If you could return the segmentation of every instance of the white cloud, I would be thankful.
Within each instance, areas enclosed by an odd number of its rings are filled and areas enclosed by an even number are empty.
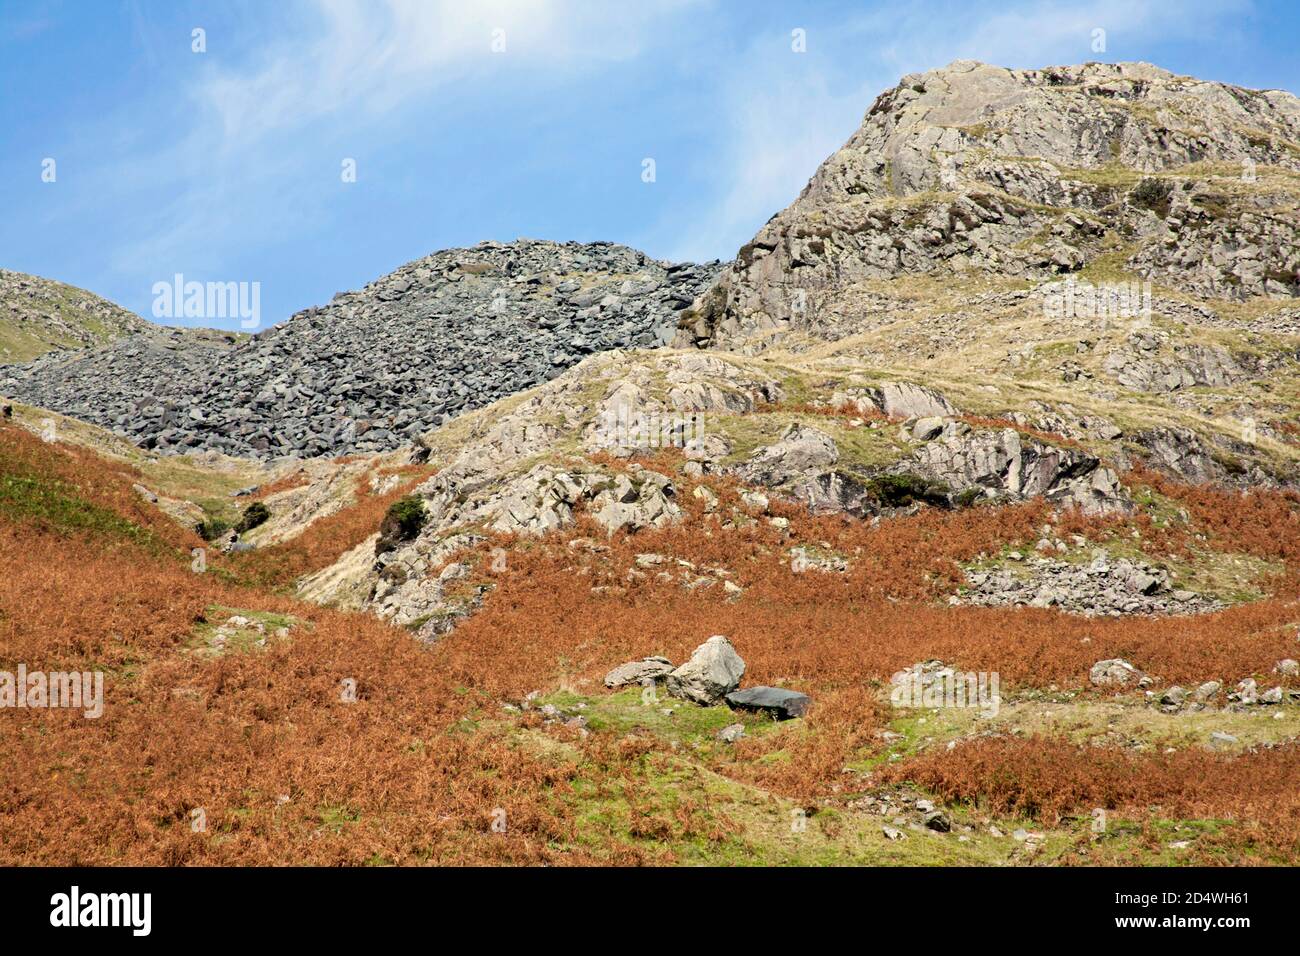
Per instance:
[[[727,118],[728,134],[723,141],[721,196],[715,205],[689,217],[683,229],[681,218],[674,218],[678,234],[670,257],[685,260],[728,259],[772,215],[791,203],[822,162],[845,142],[859,124],[872,97],[864,84],[836,94],[826,76],[815,71],[803,76],[784,71],[774,83],[770,70],[762,90],[755,90],[748,73],[728,98]]]

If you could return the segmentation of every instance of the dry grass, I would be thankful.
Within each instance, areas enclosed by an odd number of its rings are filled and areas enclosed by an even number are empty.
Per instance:
[[[732,780],[806,801],[845,796],[845,764],[879,753],[883,715],[875,689],[895,670],[934,656],[969,670],[998,670],[1007,689],[1048,684],[1082,688],[1094,660],[1121,655],[1169,680],[1234,679],[1266,670],[1294,647],[1295,499],[1269,492],[1247,497],[1160,485],[1192,515],[1189,529],[1229,548],[1287,563],[1286,589],[1261,602],[1195,620],[1090,621],[1045,610],[949,608],[940,600],[962,579],[957,561],[1035,540],[1052,513],[1041,504],[920,514],[876,526],[773,508],[793,521],[789,535],[763,521],[725,531],[681,482],[678,496],[691,513],[686,525],[607,539],[587,520],[557,537],[515,543],[481,610],[431,649],[372,618],[311,607],[269,591],[330,560],[373,531],[391,496],[366,496],[289,544],[240,557],[228,566],[238,580],[189,572],[188,547],[197,542],[134,496],[130,471],[0,425],[0,477],[52,486],[44,511],[12,504],[0,510],[0,667],[105,669],[105,716],[93,721],[62,711],[5,711],[0,806],[0,861],[8,863],[667,863],[675,858],[653,840],[723,841],[731,825],[700,801],[658,799],[646,774],[666,745],[650,735],[543,728],[535,711],[507,717],[500,706],[534,690],[593,689],[608,666],[653,652],[681,661],[709,634],[727,633],[747,660],[746,684],[782,684],[811,692],[817,703],[808,719],[699,758]],[[1128,779],[1148,766],[1125,755],[1087,750],[1055,771],[1039,750],[987,746],[961,765],[923,756],[895,771],[955,798],[1052,817],[1096,799],[1124,808],[1159,798],[1177,813],[1237,812],[1242,824],[1216,838],[1237,849],[1264,823],[1274,828],[1273,853],[1295,838],[1281,781],[1296,779],[1293,750],[1235,759],[1213,755],[1180,758],[1143,785]],[[293,616],[303,623],[262,649],[211,656],[183,652],[214,606]],[[730,601],[718,586],[690,591],[677,580],[628,579],[636,554],[647,550],[728,571],[746,593]],[[578,839],[577,787],[631,809],[629,829],[593,846]],[[845,574],[791,571],[788,552],[796,543],[824,547],[851,560]],[[1055,517],[1059,534],[1126,535],[1132,522],[1070,514]],[[712,479],[724,517],[740,506],[734,485]],[[1024,784],[996,776],[997,760],[1012,760]],[[524,744],[520,732],[564,744],[550,749]],[[358,701],[342,701],[343,680],[356,680]],[[206,812],[207,832],[190,829],[196,809]],[[503,834],[490,828],[498,808],[510,823]],[[608,550],[568,547],[584,535]]]

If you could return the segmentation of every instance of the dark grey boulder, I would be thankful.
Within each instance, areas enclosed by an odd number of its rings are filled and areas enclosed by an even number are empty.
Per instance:
[[[772,687],[760,686],[732,692],[726,696],[726,702],[732,707],[769,713],[780,719],[787,719],[804,716],[811,702],[811,698],[803,693]]]

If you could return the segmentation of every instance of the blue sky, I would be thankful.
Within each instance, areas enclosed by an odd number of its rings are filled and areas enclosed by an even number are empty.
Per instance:
[[[873,98],[903,75],[968,57],[1020,68],[1101,60],[1146,60],[1177,72],[1254,87],[1300,91],[1300,4],[1238,0],[950,3],[780,2],[746,0],[0,0],[0,266],[80,285],[149,317],[155,284],[182,272],[187,280],[260,282],[263,324],[277,322],[437,249],[519,237],[619,241],[667,259],[729,258],[767,219],[794,198],[820,162],[853,133]],[[342,163],[356,160],[356,183],[342,182]],[[1092,52],[1095,28],[1106,30],[1106,52]],[[192,51],[195,28],[205,30],[206,52]],[[655,160],[655,182],[642,181],[644,159]],[[55,160],[55,182],[41,181],[46,158]],[[795,29],[804,30],[806,52],[791,49]]]

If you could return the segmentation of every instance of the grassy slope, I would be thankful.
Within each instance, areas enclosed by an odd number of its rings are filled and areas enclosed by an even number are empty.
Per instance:
[[[106,343],[124,334],[127,329],[146,325],[139,317],[83,290],[54,281],[24,276],[25,281],[34,285],[29,294],[17,294],[9,301],[0,296],[0,363],[24,363],[54,349],[73,348]],[[93,303],[93,308],[86,308],[85,303]],[[14,274],[6,274],[5,279],[11,279]]]

